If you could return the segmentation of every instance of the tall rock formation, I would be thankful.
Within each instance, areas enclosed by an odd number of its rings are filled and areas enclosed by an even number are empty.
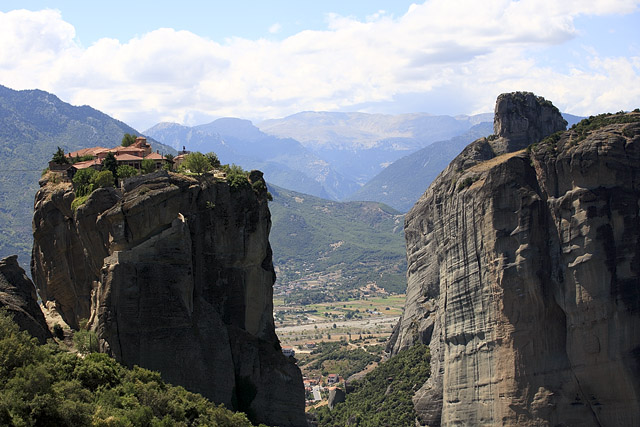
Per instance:
[[[36,290],[32,281],[26,276],[25,272],[19,265],[17,261],[17,256],[13,255],[0,260],[0,308],[6,309],[8,313],[13,316],[13,320],[17,323],[21,330],[25,330],[38,339],[43,345],[48,338],[52,338],[43,314],[37,302]]]
[[[59,311],[70,325],[77,325],[81,319],[87,319],[100,340],[100,348],[126,365],[137,365],[160,372],[165,380],[203,394],[214,401],[247,413],[254,422],[285,426],[305,426],[303,385],[298,367],[282,355],[273,320],[272,286],[275,279],[268,236],[271,223],[262,173],[254,171],[249,178],[252,185],[233,185],[208,175],[197,179],[165,172],[159,172],[127,180],[122,189],[107,188],[94,191],[85,203],[73,210],[70,204],[74,198],[71,184],[45,183],[36,196],[34,219],[33,277],[44,300],[55,300]]]
[[[418,342],[431,346],[432,377],[413,395],[420,425],[566,425],[603,426],[640,425],[640,180],[640,113],[597,116],[579,124],[569,131],[556,133],[525,150],[521,149],[531,143],[565,127],[561,116],[549,102],[526,93],[500,95],[496,106],[495,125],[496,135],[473,142],[442,172],[406,217],[405,229],[408,255],[407,298],[403,316],[395,330],[388,348],[393,354]]]

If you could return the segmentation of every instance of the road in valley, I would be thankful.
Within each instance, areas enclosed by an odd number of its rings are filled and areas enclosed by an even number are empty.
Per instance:
[[[333,329],[333,325],[335,324],[337,328],[362,328],[364,329],[376,326],[395,325],[400,317],[398,316],[394,316],[390,317],[375,317],[363,319],[332,321],[319,321],[311,322],[299,325],[285,326],[276,328],[276,333],[282,333],[299,332],[317,328],[318,329]]]

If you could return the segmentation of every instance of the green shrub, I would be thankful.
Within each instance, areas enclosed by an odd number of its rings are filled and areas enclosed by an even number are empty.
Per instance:
[[[94,184],[94,188],[98,188],[113,187],[115,181],[113,173],[109,170],[103,170],[98,173],[94,175],[92,179]]]
[[[143,159],[141,163],[141,172],[142,174],[146,174],[154,172],[156,169],[156,165],[154,161],[150,159]]]
[[[232,412],[180,387],[165,384],[158,373],[137,367],[127,369],[105,354],[93,353],[82,358],[60,349],[56,344],[41,346],[26,332],[21,332],[5,310],[0,310],[0,425],[37,426],[41,425],[70,426],[212,426],[247,427],[252,426],[245,414]],[[251,399],[251,390],[248,386],[244,397]]]
[[[72,202],[71,205],[71,210],[75,212],[78,208],[80,206],[86,202],[89,197],[88,193],[87,195],[81,196],[76,196]]]
[[[192,173],[201,174],[211,169],[212,166],[206,156],[199,152],[194,152],[185,156],[185,159],[181,165],[181,169],[186,169],[192,172]]]
[[[471,177],[467,177],[458,184],[457,191],[460,191],[471,186],[471,185],[479,179],[479,177],[475,176]]]
[[[117,169],[117,173],[118,179],[123,179],[138,175],[138,170],[135,168],[131,166],[127,165],[119,165]]]
[[[87,330],[80,330],[74,333],[73,340],[77,350],[82,354],[86,354],[99,351],[99,349],[97,336],[96,336],[95,332]]]
[[[90,194],[93,189],[93,180],[94,176],[98,173],[95,169],[89,168],[85,168],[77,171],[72,179],[76,196],[84,196]]]

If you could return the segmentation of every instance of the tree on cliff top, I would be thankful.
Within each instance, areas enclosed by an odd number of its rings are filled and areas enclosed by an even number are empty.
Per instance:
[[[69,162],[62,148],[58,146],[56,152],[53,156],[52,161],[58,164],[68,164]]]
[[[130,133],[125,133],[122,139],[121,144],[123,147],[127,147],[135,143],[135,141],[137,137],[136,135],[128,134]]]
[[[118,165],[115,156],[112,152],[109,152],[104,159],[102,163],[102,170],[107,170],[111,171],[111,172],[114,177],[117,176],[117,169]]]
[[[206,156],[199,152],[194,152],[187,155],[182,165],[185,168],[189,170],[193,173],[201,174],[212,168],[211,164]]]

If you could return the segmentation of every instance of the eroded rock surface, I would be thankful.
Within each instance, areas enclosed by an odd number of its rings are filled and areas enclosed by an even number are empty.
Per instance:
[[[245,412],[255,421],[271,425],[294,426],[306,425],[304,410],[304,391],[300,372],[296,365],[282,355],[273,322],[272,288],[275,277],[268,238],[271,223],[264,186],[257,192],[249,186],[233,188],[227,183],[208,176],[198,179],[162,172],[128,180],[122,189],[102,189],[93,192],[86,203],[73,212],[70,206],[73,196],[70,186],[46,184],[35,197],[33,275],[44,299],[54,300],[66,321],[73,326],[85,317],[99,336],[101,349],[127,365],[137,365],[161,372],[165,380],[203,394],[214,401]],[[251,180],[262,180],[261,173],[252,173]]]
[[[25,330],[38,339],[41,343],[45,343],[47,339],[52,337],[47,325],[43,314],[37,302],[36,290],[32,281],[26,276],[25,272],[19,265],[17,261],[17,256],[13,255],[0,260],[0,308],[4,308],[13,318],[21,330]]]
[[[553,136],[529,150],[510,152],[510,131],[522,140],[521,122],[543,130],[538,139],[560,129],[536,121],[560,124],[562,118],[548,119],[554,108],[540,98],[533,110],[549,108],[547,112],[531,114],[527,94],[506,94],[497,99],[495,126],[499,137],[478,140],[467,147],[437,179],[407,215],[405,227],[408,255],[408,288],[404,314],[388,346],[392,354],[421,341],[431,347],[432,377],[415,394],[414,401],[420,425],[594,425],[640,425],[640,214],[640,114],[613,115],[589,131],[572,130]],[[516,106],[508,111],[524,111],[522,119],[507,116],[501,104]]]

